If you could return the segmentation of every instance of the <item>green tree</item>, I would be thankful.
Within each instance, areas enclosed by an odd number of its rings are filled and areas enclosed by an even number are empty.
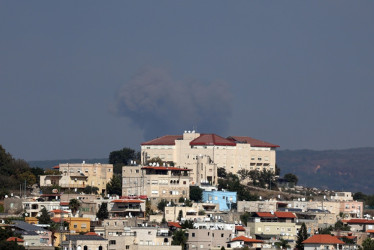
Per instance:
[[[36,182],[39,184],[40,179],[40,175],[44,175],[44,169],[39,167],[33,167],[30,169],[32,173],[33,173],[36,178]]]
[[[275,164],[275,174],[276,176],[280,176],[281,170],[278,166],[279,165]]]
[[[250,171],[245,169],[242,169],[237,172],[240,177],[241,181],[242,180],[246,179],[250,177]]]
[[[24,172],[18,175],[19,179],[22,183],[26,182],[28,186],[32,186],[33,184],[37,183],[36,177],[31,171],[28,171]]]
[[[307,231],[307,229],[305,223],[302,223],[300,230],[298,231],[296,245],[297,250],[304,250],[304,245],[301,243],[308,238]]]
[[[217,170],[217,174],[219,178],[225,178],[227,175],[226,169],[222,167],[218,167]]]
[[[281,238],[279,242],[275,242],[275,246],[280,249],[285,249],[290,248],[290,246],[287,240],[282,239]]]
[[[361,201],[365,201],[367,199],[367,195],[366,195],[361,192],[356,192],[355,194],[354,192],[353,199],[356,200]]]
[[[109,163],[114,165],[114,173],[119,174],[123,173],[122,172],[122,166],[127,165],[128,165],[130,160],[140,161],[140,153],[135,151],[136,150],[126,147],[120,150],[110,152],[109,159]]]
[[[223,189],[234,192],[237,192],[237,199],[240,200],[248,200],[246,201],[255,200],[259,199],[256,195],[252,195],[248,187],[244,185],[240,184],[239,178],[236,174],[228,173],[226,177],[227,178],[220,178],[218,181],[218,189],[221,190]]]
[[[69,207],[71,210],[74,216],[76,215],[76,213],[79,209],[81,205],[81,202],[79,200],[75,199],[71,199],[69,203]]]
[[[122,193],[122,184],[121,175],[114,174],[112,178],[108,184],[107,182],[106,189],[107,193],[113,195],[119,195],[119,197]]]
[[[187,206],[188,207],[192,207],[193,203],[191,200],[187,199],[186,199],[184,203],[186,207]]]
[[[24,250],[25,248],[24,246],[20,245],[19,246],[16,242],[12,242],[2,241],[0,243],[0,249],[15,250]]]
[[[99,188],[94,186],[86,186],[83,191],[84,193],[89,194],[97,194],[99,190]]]
[[[363,250],[373,250],[374,248],[374,240],[372,240],[372,239],[368,237],[369,238],[367,238],[363,241],[362,246]]]
[[[190,192],[189,190],[190,199],[196,202],[198,202],[202,200],[202,197],[203,189],[199,188],[201,187],[195,186],[190,186]]]
[[[164,209],[168,203],[168,201],[164,199],[162,199],[157,205],[158,210],[164,212]]]
[[[1,174],[6,171],[3,167],[9,165],[13,159],[13,158],[10,153],[6,152],[6,151],[2,146],[1,144],[0,147],[0,172]]]
[[[186,231],[182,229],[180,229],[175,231],[174,232],[172,238],[172,245],[179,245],[183,248],[181,249],[184,250],[186,249],[186,244],[187,240]]]
[[[145,216],[148,216],[154,214],[153,210],[151,208],[151,200],[150,202],[147,198],[146,203],[146,207]]]
[[[284,178],[287,182],[292,183],[295,185],[297,185],[298,181],[298,177],[295,175],[291,173],[287,173],[289,174],[285,174],[284,177]]]
[[[13,231],[12,231],[8,228],[0,228],[0,241],[3,241],[9,238],[10,237],[11,237],[15,236]]]
[[[178,221],[182,221],[181,220],[183,216],[183,214],[182,210],[179,210],[178,216],[177,219]]]
[[[162,162],[162,159],[158,157],[154,157],[156,158],[153,158],[149,160],[147,160],[147,164],[157,163],[160,165],[158,166],[162,166],[164,162],[163,160]]]
[[[41,214],[38,218],[38,223],[41,224],[50,224],[52,221],[50,216],[46,208],[44,207],[40,210]]]
[[[337,231],[350,231],[350,226],[346,225],[344,225],[344,223],[340,220],[339,220],[335,223],[334,228],[334,230]]]
[[[105,203],[102,203],[96,215],[97,218],[101,221],[105,220],[103,219],[107,219],[109,218],[109,214],[107,206],[107,205],[106,201]]]
[[[194,224],[193,220],[186,220],[183,222],[179,224],[181,225],[182,229],[192,229],[194,228]]]
[[[242,223],[242,224],[246,226],[248,221],[250,217],[250,213],[246,212],[244,212],[241,216],[240,214],[240,219]]]
[[[335,229],[331,226],[324,228],[319,228],[318,232],[320,233],[318,234],[327,234],[331,235],[331,232]]]

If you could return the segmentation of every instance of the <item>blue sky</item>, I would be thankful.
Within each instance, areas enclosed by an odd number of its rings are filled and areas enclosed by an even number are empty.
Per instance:
[[[137,149],[142,141],[166,134],[178,134],[194,128],[199,132],[216,133],[223,136],[236,135],[250,136],[280,145],[282,149],[313,149],[318,150],[373,146],[374,98],[374,1],[126,1],[62,1],[0,1],[0,144],[15,157],[30,160],[107,157],[111,151],[127,146]]]

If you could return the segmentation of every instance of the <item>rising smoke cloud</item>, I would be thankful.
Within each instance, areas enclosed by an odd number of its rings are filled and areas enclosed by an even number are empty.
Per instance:
[[[215,133],[224,135],[227,131],[232,112],[231,103],[231,94],[229,91],[228,85],[220,82],[207,83],[175,81],[165,70],[159,69],[146,69],[133,76],[131,80],[123,85],[117,96],[115,110],[118,115],[130,118],[134,124],[136,126],[143,130],[145,139],[151,139],[168,134],[180,134],[185,130],[192,130],[194,127],[198,132],[205,133]]]

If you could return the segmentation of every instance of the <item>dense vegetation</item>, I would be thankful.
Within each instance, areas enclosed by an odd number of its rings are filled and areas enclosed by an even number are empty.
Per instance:
[[[363,192],[369,194],[374,194],[374,182],[371,180],[374,175],[374,148],[354,148],[356,149],[315,151],[311,150],[286,150],[277,152],[277,162],[285,173],[292,173],[298,176],[300,184],[305,186],[323,188],[341,191]]]
[[[31,168],[27,162],[21,159],[17,159],[13,158],[11,154],[9,153],[0,145],[0,198],[3,198],[7,193],[8,195],[10,190],[20,190],[20,185],[24,191],[25,187],[29,188],[34,184],[38,182],[39,176],[44,173],[43,169],[37,167]]]

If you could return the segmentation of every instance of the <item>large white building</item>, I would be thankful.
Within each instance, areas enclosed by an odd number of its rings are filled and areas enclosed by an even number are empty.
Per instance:
[[[174,163],[176,167],[188,168],[192,170],[190,174],[193,180],[191,184],[208,183],[214,184],[217,180],[216,173],[216,168],[223,167],[226,171],[236,173],[241,169],[262,171],[265,170],[275,171],[277,145],[244,136],[232,136],[224,138],[215,134],[201,134],[194,131],[186,131],[181,135],[168,135],[145,142],[141,144],[141,160],[143,165],[147,165],[147,163],[150,159],[159,157],[162,161]],[[203,157],[205,165],[210,165],[210,168],[201,165]]]

